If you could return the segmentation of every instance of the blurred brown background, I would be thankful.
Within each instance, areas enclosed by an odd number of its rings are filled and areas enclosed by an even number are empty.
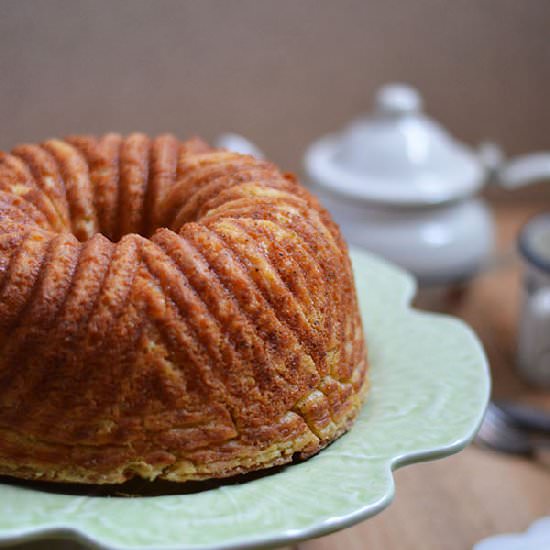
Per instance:
[[[286,169],[298,170],[306,144],[323,133],[337,129],[370,106],[374,90],[382,83],[396,80],[412,83],[423,92],[429,112],[462,139],[473,144],[485,139],[496,139],[509,154],[550,148],[550,2],[546,0],[463,0],[455,3],[442,0],[346,0],[342,1],[320,0],[146,1],[0,0],[0,148],[5,149],[23,140],[37,140],[69,133],[143,130],[149,132],[172,131],[183,137],[195,132],[211,139],[224,129],[240,132],[253,140]]]
[[[370,107],[375,89],[391,80],[411,83],[422,91],[429,113],[463,140],[473,145],[485,140],[497,141],[509,155],[550,148],[550,0],[86,0],[0,0],[0,149],[9,149],[16,143],[72,133],[140,130],[152,133],[171,131],[182,137],[197,133],[210,140],[225,130],[239,132],[252,140],[285,169],[299,171],[305,147],[320,135],[338,129]],[[380,517],[325,539],[299,544],[301,550],[348,548],[417,548],[421,539],[424,549],[467,548],[483,537],[501,532],[524,530],[536,518],[550,513],[547,471],[523,459],[493,455],[472,446],[455,458],[399,471],[397,501]],[[448,304],[447,311],[469,322],[482,338],[492,365],[496,396],[547,400],[524,386],[517,377],[515,352],[520,294],[519,257],[514,253],[517,230],[533,213],[550,208],[549,184],[524,192],[507,194],[509,200],[495,205],[500,259]],[[535,196],[537,201],[519,200]]]

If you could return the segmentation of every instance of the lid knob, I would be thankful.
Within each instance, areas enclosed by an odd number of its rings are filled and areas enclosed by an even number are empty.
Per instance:
[[[418,113],[422,108],[422,100],[418,91],[414,88],[405,84],[394,83],[386,85],[378,90],[375,97],[375,104],[377,113],[385,115],[400,115]]]

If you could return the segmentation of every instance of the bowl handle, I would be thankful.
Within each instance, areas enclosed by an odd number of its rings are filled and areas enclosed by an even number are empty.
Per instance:
[[[498,184],[505,188],[510,190],[522,187],[545,180],[550,180],[550,152],[540,152],[519,156],[503,163],[496,173],[496,180]]]

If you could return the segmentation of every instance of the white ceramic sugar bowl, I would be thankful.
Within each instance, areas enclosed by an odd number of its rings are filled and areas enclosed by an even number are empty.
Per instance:
[[[510,189],[550,175],[550,154],[529,155],[504,165],[498,146],[486,145],[476,152],[452,138],[440,125],[422,113],[422,101],[417,91],[409,86],[393,84],[381,88],[376,95],[374,112],[367,117],[354,121],[341,133],[324,137],[310,146],[305,157],[306,174],[314,189],[339,224],[348,242],[368,249],[406,268],[417,276],[421,284],[449,284],[461,282],[477,272],[488,258],[493,248],[494,232],[492,216],[486,204],[476,195],[490,177]]]

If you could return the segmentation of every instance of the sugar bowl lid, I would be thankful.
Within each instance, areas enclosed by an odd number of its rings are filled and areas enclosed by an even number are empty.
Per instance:
[[[341,133],[325,136],[310,146],[305,157],[306,170],[313,183],[336,195],[355,200],[399,206],[430,205],[451,201],[472,194],[482,186],[484,177],[483,165],[471,150],[451,137],[440,125],[422,113],[422,98],[414,88],[401,84],[391,84],[383,87],[376,94],[374,111],[371,115],[354,121]]]

